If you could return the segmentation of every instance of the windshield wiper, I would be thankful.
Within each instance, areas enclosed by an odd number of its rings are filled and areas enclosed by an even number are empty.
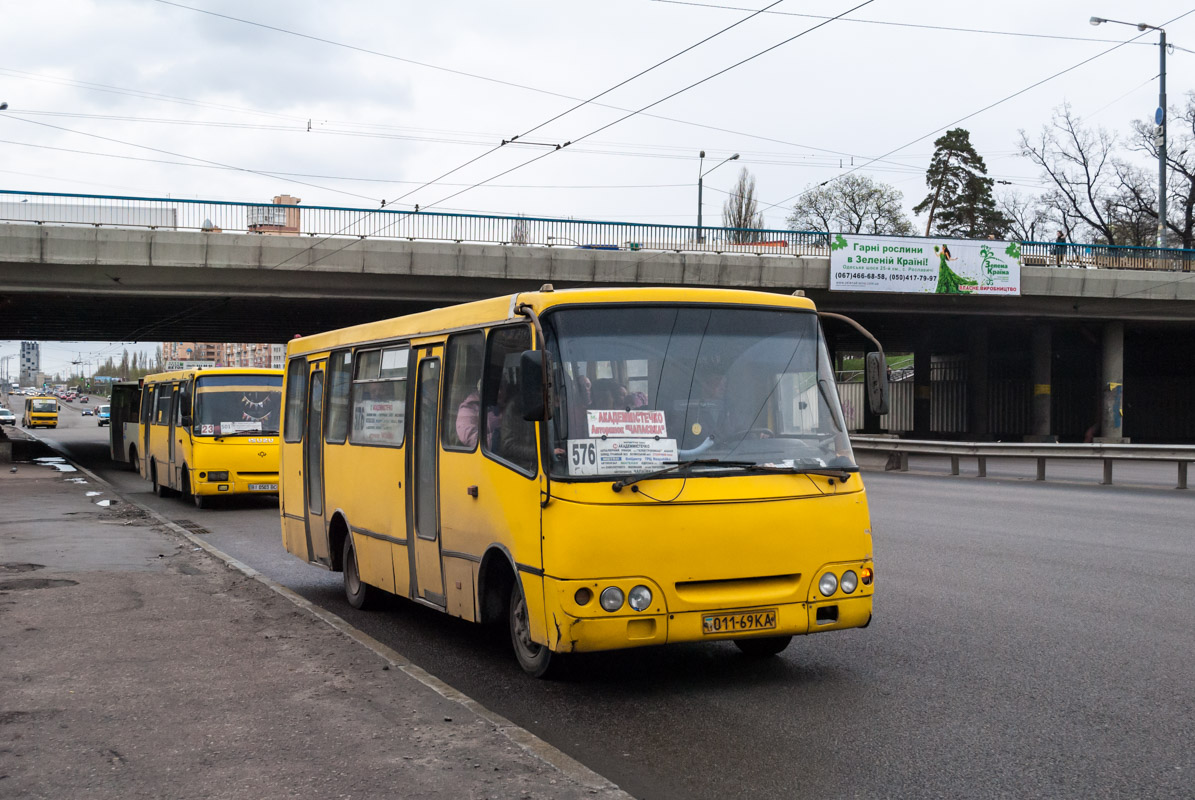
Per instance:
[[[640,481],[659,477],[679,470],[698,465],[714,465],[730,467],[740,467],[747,468],[756,466],[756,462],[750,461],[726,461],[716,458],[707,458],[703,459],[694,459],[676,462],[665,468],[655,471],[629,477],[616,481],[611,485],[614,492],[619,492],[624,488]]]
[[[215,438],[216,440],[233,437],[246,437],[269,436],[278,436],[278,431],[239,431],[226,434],[216,434]]]

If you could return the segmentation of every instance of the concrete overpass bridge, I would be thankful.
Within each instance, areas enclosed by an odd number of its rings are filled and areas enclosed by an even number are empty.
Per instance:
[[[1195,423],[1185,409],[1195,389],[1195,357],[1187,343],[1195,332],[1195,265],[1188,251],[1104,253],[1122,269],[1053,267],[1052,245],[1026,246],[1020,297],[991,297],[831,292],[826,234],[760,231],[752,243],[736,243],[735,231],[665,226],[308,207],[64,195],[10,195],[0,200],[0,335],[2,339],[284,341],[292,336],[540,286],[617,285],[681,285],[749,288],[785,293],[803,289],[822,309],[851,314],[877,333],[888,351],[915,354],[908,408],[886,420],[864,420],[866,429],[896,428],[927,436],[1081,438],[1095,424],[1097,434],[1140,441],[1195,441]],[[829,330],[840,353],[862,351],[864,344],[846,331]],[[1107,419],[1108,385],[1116,385],[1124,418]],[[1084,267],[1088,249],[1074,245],[1064,261]]]

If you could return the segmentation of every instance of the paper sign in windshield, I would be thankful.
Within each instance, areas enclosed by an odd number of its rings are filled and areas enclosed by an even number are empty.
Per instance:
[[[568,458],[570,475],[576,476],[597,475],[622,475],[657,470],[677,460],[677,447],[675,439],[650,439],[616,438],[612,439],[577,439],[569,440]]]
[[[587,415],[589,437],[663,437],[667,436],[664,412],[655,410],[588,410]]]
[[[220,435],[227,435],[247,431],[258,431],[262,430],[262,426],[261,421],[245,421],[221,422],[220,427]]]

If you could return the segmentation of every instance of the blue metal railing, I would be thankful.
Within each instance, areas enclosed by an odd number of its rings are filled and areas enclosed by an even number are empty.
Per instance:
[[[0,190],[0,221],[29,223],[329,237],[403,239],[552,247],[693,252],[738,252],[764,255],[829,256],[829,233],[770,229],[745,229],[588,220],[299,205],[295,202],[264,203]],[[1025,242],[1020,246],[1024,266],[1040,266],[1195,271],[1195,250]]]

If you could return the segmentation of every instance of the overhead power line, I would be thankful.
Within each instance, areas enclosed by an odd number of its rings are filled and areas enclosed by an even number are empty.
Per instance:
[[[526,84],[505,80],[396,55],[256,21],[186,5],[172,0],[153,0],[158,3],[178,8],[327,45],[459,76],[575,102],[583,99],[578,97]],[[799,143],[720,126],[696,122],[666,115],[637,112],[648,118],[731,135],[846,157],[867,158],[863,155]],[[631,110],[625,107],[594,101],[591,105],[620,112],[627,112]]]
[[[1070,36],[1019,31],[1008,31],[892,21],[851,18],[844,21],[851,23],[919,29],[936,31],[968,33],[999,36],[1100,43],[1115,43],[1120,40],[1099,38]],[[742,11],[750,9],[737,6],[696,2],[692,0],[651,0],[659,3],[721,10]],[[767,14],[812,19],[828,19],[827,16],[796,12],[767,10]]]
[[[876,0],[866,0],[843,12],[834,18],[823,21],[777,43],[753,54],[644,106],[638,110],[632,111],[581,136],[570,140],[570,144],[582,141],[647,110],[739,67],[829,24],[839,18],[870,4]],[[560,151],[565,148],[548,151],[525,162],[514,166],[469,187],[459,190],[423,207],[428,208],[435,207],[452,198],[518,170]],[[313,264],[352,246],[355,240],[317,259]]]
[[[823,186],[891,156],[908,147],[1015,98],[1033,89],[1096,60],[1149,34],[1148,30],[1128,40],[1123,41],[1101,52],[1029,85],[981,108],[915,138],[904,144],[828,180],[818,186]],[[779,202],[766,205],[761,210],[765,211],[776,206],[783,205],[811,191],[807,189],[797,193]],[[1162,27],[1169,25],[1195,12],[1194,8],[1164,23]]]
[[[601,92],[587,100],[580,101],[570,109],[566,110],[514,137],[514,140],[518,140],[617,89],[723,34],[758,15],[762,11],[755,11],[745,18],[723,28],[693,44]],[[502,140],[500,144],[446,172],[431,181],[408,191],[394,200],[398,202],[430,185],[434,184],[495,152],[513,141]],[[288,258],[283,264],[300,255],[311,250],[316,245],[312,246]],[[564,145],[557,144],[554,150],[559,150],[572,143],[567,141]],[[784,0],[774,0],[766,9],[778,4]],[[460,191],[468,191],[467,188]]]
[[[355,197],[372,202],[380,202],[375,198],[345,190],[337,189],[292,178],[288,178],[258,170],[228,164],[137,143],[68,128],[26,118],[10,109],[7,113],[0,115],[0,119],[7,119],[119,144],[125,146],[133,147],[228,169],[311,187],[322,190]]]

